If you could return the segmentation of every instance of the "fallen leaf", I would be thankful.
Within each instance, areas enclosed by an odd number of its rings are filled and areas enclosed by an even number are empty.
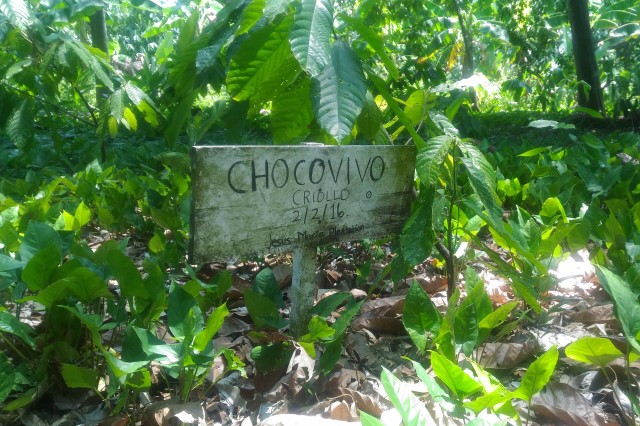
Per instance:
[[[616,424],[608,421],[604,413],[592,406],[590,402],[576,389],[567,384],[551,382],[546,386],[544,390],[533,396],[531,403],[531,408],[537,415],[554,424],[561,424],[581,426],[603,426]]]

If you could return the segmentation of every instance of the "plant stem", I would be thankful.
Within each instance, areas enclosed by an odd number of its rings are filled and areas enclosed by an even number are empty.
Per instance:
[[[452,150],[451,190],[451,195],[449,207],[447,214],[447,249],[449,253],[449,257],[446,262],[447,274],[447,280],[448,284],[447,289],[447,299],[451,298],[455,289],[456,284],[455,269],[455,246],[452,226],[453,222],[453,209],[457,200],[456,157],[456,144],[454,140],[454,144]]]

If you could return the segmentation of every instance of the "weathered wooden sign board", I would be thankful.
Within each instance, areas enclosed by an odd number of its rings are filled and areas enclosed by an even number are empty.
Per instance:
[[[311,260],[315,272],[315,250],[318,245],[350,240],[383,237],[399,232],[409,214],[414,180],[415,148],[411,146],[324,146],[317,143],[297,146],[195,146],[192,151],[192,194],[190,260],[196,263],[287,251],[294,251],[293,287]]]

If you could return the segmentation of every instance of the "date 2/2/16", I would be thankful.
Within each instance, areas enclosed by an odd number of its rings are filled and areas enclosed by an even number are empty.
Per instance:
[[[345,211],[340,208],[340,203],[327,203],[323,206],[311,208],[307,206],[299,209],[293,210],[293,223],[298,222],[305,224],[315,221],[321,223],[327,220],[333,220],[345,217]]]

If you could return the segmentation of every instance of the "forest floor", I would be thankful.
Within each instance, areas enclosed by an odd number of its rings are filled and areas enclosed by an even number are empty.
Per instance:
[[[319,374],[317,362],[283,330],[257,329],[248,312],[241,294],[251,287],[258,272],[267,267],[271,268],[286,302],[279,314],[288,317],[292,269],[290,255],[275,256],[249,262],[205,265],[197,274],[205,284],[221,270],[232,271],[232,286],[225,296],[230,313],[214,340],[214,347],[231,348],[246,365],[242,372],[234,371],[221,377],[226,362],[222,357],[213,365],[205,385],[194,389],[187,404],[176,401],[175,386],[152,365],[152,389],[140,394],[139,405],[130,407],[127,415],[110,416],[103,403],[91,392],[81,390],[49,396],[19,418],[25,426],[53,425],[62,426],[79,424],[113,426],[132,424],[161,426],[179,424],[210,425],[342,424],[336,421],[358,422],[362,411],[379,418],[384,425],[393,426],[403,422],[379,380],[384,366],[427,404],[427,390],[413,368],[410,359],[428,365],[429,353],[420,353],[407,334],[402,318],[405,297],[412,283],[417,282],[444,316],[447,310],[447,282],[441,261],[434,257],[417,266],[405,280],[394,283],[386,272],[393,255],[388,246],[354,242],[321,249],[318,256],[317,301],[339,292],[350,293],[356,301],[365,301],[344,335],[340,357],[330,374]],[[525,403],[513,403],[523,421],[530,425],[629,425],[631,410],[627,392],[637,392],[640,366],[636,360],[628,370],[620,359],[601,369],[576,362],[565,356],[564,347],[584,336],[608,337],[615,346],[625,350],[626,344],[611,301],[599,282],[587,251],[567,252],[551,264],[550,275],[556,283],[542,295],[540,315],[523,307],[510,332],[495,336],[474,350],[470,358],[495,376],[508,390],[517,388],[527,367],[543,352],[555,345],[560,351],[560,358],[550,383],[534,397],[528,409]],[[582,125],[581,118],[543,117],[530,114],[492,114],[490,120],[471,117],[461,126],[488,152],[500,152],[503,146],[517,144],[567,146],[576,141],[563,125]],[[472,268],[481,278],[494,309],[516,299],[509,280],[493,273],[483,252],[470,247],[465,259],[460,261],[457,285],[464,295],[465,285],[463,270]],[[287,342],[289,357],[257,370],[251,355],[255,347]],[[439,405],[428,404],[432,414],[442,425],[462,425],[473,419],[453,416]],[[140,266],[148,249],[145,242],[135,245],[132,237],[127,253]],[[87,242],[93,249],[114,236],[105,232],[88,235]],[[544,132],[526,125],[535,119],[549,121]],[[158,326],[158,338],[171,342],[167,330]],[[331,324],[342,314],[339,306],[327,321]],[[487,415],[480,424],[491,424],[499,419]],[[611,129],[591,128],[591,132],[607,134]],[[38,324],[38,311],[34,309],[31,323]],[[499,253],[500,248],[488,238],[487,244]],[[637,124],[631,123],[631,128],[637,131]]]

